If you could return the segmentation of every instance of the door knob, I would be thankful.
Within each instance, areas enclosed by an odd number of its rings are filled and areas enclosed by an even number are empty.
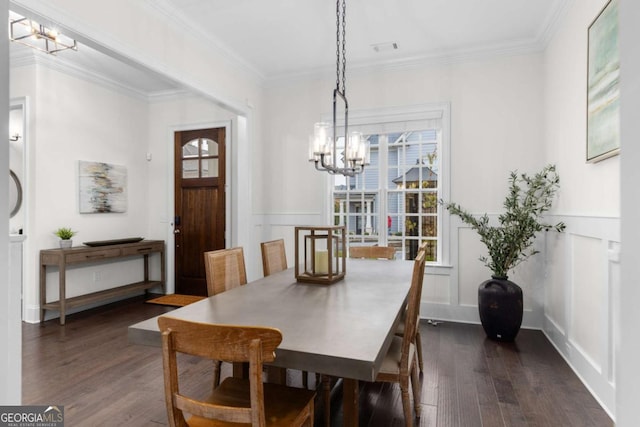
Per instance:
[[[179,229],[175,229],[174,232],[174,234],[180,234],[180,230]]]

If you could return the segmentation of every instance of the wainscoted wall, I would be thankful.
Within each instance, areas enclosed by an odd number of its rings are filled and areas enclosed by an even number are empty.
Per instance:
[[[524,289],[524,310],[523,328],[541,329],[609,414],[613,417],[615,408],[614,332],[615,328],[613,310],[620,284],[619,264],[620,218],[565,216],[550,216],[548,220],[551,224],[563,220],[568,227],[564,233],[550,232],[542,234],[536,243],[539,253],[516,268],[509,278]],[[421,306],[421,318],[470,323],[479,323],[477,304],[477,289],[479,284],[490,277],[490,272],[478,258],[487,251],[475,232],[456,218],[452,218],[449,262],[443,266],[427,266]],[[254,216],[255,246],[262,240],[281,238],[285,240],[289,265],[294,262],[294,226],[299,225],[323,224],[323,216],[319,214],[271,214]],[[493,222],[497,215],[489,215]],[[247,264],[261,265],[256,262]]]
[[[566,233],[553,235],[547,240],[545,249],[547,284],[545,291],[545,306],[543,331],[606,410],[613,418],[615,411],[615,332],[618,328],[615,323],[614,308],[618,303],[620,283],[620,218],[564,216],[556,218],[567,223]]]
[[[282,238],[285,242],[285,246],[287,262],[289,266],[293,266],[295,258],[295,226],[320,226],[326,224],[323,214],[302,213],[282,214],[270,214],[254,215],[252,231],[253,243],[252,260],[246,262],[248,279],[250,280],[262,277],[263,273],[262,269],[261,252],[259,248],[260,242]],[[245,251],[245,257],[247,257],[247,251]]]
[[[620,314],[615,311],[620,287],[620,266],[619,261],[621,202],[621,155],[593,164],[585,163],[587,62],[587,28],[607,2],[607,0],[571,1],[557,31],[544,51],[544,136],[542,140],[547,161],[555,164],[561,177],[561,188],[555,208],[556,212],[567,215],[559,218],[567,222],[567,232],[558,236],[548,236],[544,252],[546,283],[544,297],[544,332],[611,416],[615,418],[614,342],[620,329],[614,318]],[[637,398],[632,399],[636,417],[637,424]]]
[[[565,233],[549,232],[543,234],[536,243],[540,253],[518,266],[510,278],[524,289],[524,310],[523,328],[541,329],[609,414],[615,416],[615,334],[616,328],[614,312],[618,299],[620,283],[620,218],[581,216],[551,216],[547,220],[552,223],[563,221],[567,226]],[[449,321],[479,323],[477,308],[477,286],[491,274],[477,258],[486,251],[475,232],[454,218],[452,222],[450,267],[428,267],[424,285],[420,317]]]
[[[476,232],[456,217],[451,217],[449,261],[443,266],[427,266],[422,297],[421,314],[422,318],[471,323],[480,323],[477,305],[477,289],[482,282],[490,278],[492,272],[478,259],[487,252]],[[544,280],[538,273],[543,270],[544,259],[539,253],[516,268],[508,278],[523,288],[524,308],[523,327],[527,328],[540,329],[542,325]],[[489,215],[491,222],[497,221],[497,215]],[[535,242],[539,250],[543,242]]]

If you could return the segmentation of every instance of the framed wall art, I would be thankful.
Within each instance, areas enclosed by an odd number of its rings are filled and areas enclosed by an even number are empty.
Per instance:
[[[127,172],[126,167],[107,163],[83,161],[79,161],[79,207],[80,213],[122,213],[127,211]]]
[[[586,158],[587,162],[596,162],[612,156],[618,154],[620,150],[619,80],[620,68],[618,41],[618,0],[610,0],[601,11],[588,28],[587,127],[587,139]]]

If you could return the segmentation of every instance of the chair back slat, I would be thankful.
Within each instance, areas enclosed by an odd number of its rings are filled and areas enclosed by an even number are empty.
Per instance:
[[[283,239],[279,239],[261,243],[261,247],[263,270],[265,277],[270,275],[288,269],[287,264],[285,248],[285,244]]]
[[[395,259],[395,254],[396,250],[392,247],[382,246],[355,246],[349,248],[349,257],[352,258],[380,259],[386,259],[391,260]]]
[[[271,328],[247,326],[219,325],[196,322],[189,322],[167,316],[162,316],[157,319],[161,331],[171,331],[172,346],[176,351],[201,357],[217,360],[223,360],[231,362],[243,362],[249,359],[249,340],[259,339],[262,343],[262,360],[269,363],[275,359],[275,350],[282,340],[282,336],[279,330]]]
[[[206,252],[204,254],[208,296],[212,296],[247,283],[245,261],[242,247],[232,248]]]

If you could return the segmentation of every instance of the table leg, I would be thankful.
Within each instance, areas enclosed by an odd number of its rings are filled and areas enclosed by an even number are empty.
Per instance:
[[[268,382],[276,384],[286,385],[286,370],[285,368],[268,365],[265,365],[266,369]]]
[[[354,427],[358,427],[358,380],[345,378],[343,380],[343,422],[345,427],[349,426]]]
[[[249,364],[244,362],[233,362],[232,365],[232,373],[233,377],[238,378],[249,378]]]

